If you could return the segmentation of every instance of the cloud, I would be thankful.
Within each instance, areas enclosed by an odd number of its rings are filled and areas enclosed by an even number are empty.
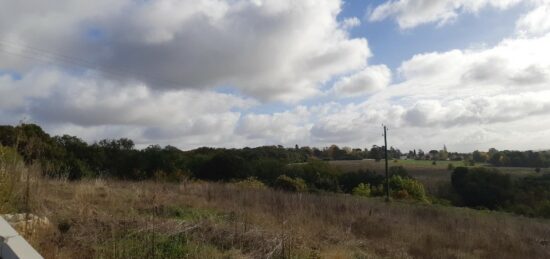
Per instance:
[[[358,17],[348,17],[350,18],[345,18],[342,22],[342,28],[345,29],[350,29],[358,26],[362,23],[361,22]]]
[[[492,7],[500,9],[506,9],[523,1],[519,0],[431,0],[390,0],[376,7],[369,15],[369,21],[380,21],[389,18],[395,18],[400,28],[405,29],[409,29],[427,23],[437,23],[441,26],[454,20],[462,13],[476,13],[482,9],[488,7]]]
[[[341,105],[326,104],[327,108],[311,111],[319,117],[314,123],[311,132],[312,139],[317,143],[339,143],[356,146],[354,143],[381,143],[379,134],[381,124],[389,125],[391,129],[391,143],[402,148],[433,148],[446,144],[454,150],[469,151],[473,149],[490,147],[524,149],[536,147],[543,148],[537,141],[535,136],[549,136],[547,113],[550,109],[550,61],[545,57],[549,56],[550,35],[537,37],[506,39],[492,47],[417,54],[410,59],[403,62],[397,71],[401,81],[373,94],[368,99],[357,104]],[[521,128],[532,123],[538,126],[529,130],[529,134]],[[521,143],[510,141],[511,136],[522,139]]]
[[[332,90],[337,94],[345,97],[362,95],[363,94],[380,90],[388,86],[391,80],[391,71],[387,66],[383,65],[378,65],[376,66],[370,66],[350,76],[343,77],[337,81],[334,85]]]
[[[495,96],[471,97],[466,99],[455,99],[447,102],[435,100],[420,100],[404,114],[404,120],[409,126],[430,127],[442,126],[446,128],[456,126],[463,126],[473,124],[480,124],[484,125],[496,123],[516,121],[526,117],[543,114],[550,109],[550,91],[541,91],[512,95],[508,95],[504,94]]]
[[[550,42],[550,35],[540,37],[530,38],[506,39],[491,48],[479,49],[454,50],[442,53],[438,52],[419,54],[402,63],[399,69],[399,73],[408,84],[417,86],[414,90],[423,90],[417,92],[440,94],[444,91],[455,90],[467,90],[476,91],[480,94],[496,91],[524,91],[543,88],[550,80],[550,61],[545,57],[550,55],[550,50],[546,47]],[[448,93],[454,95],[454,91]]]
[[[33,68],[37,60],[22,59],[20,55],[33,57],[66,65],[74,68],[75,64],[100,69],[105,77],[123,82],[137,80],[154,89],[209,89],[220,86],[232,86],[244,93],[263,100],[297,101],[320,93],[319,88],[323,83],[337,76],[365,67],[367,58],[371,55],[366,38],[351,38],[346,29],[357,24],[357,20],[350,18],[338,23],[337,17],[340,12],[341,4],[340,0],[302,1],[280,0],[246,1],[242,0],[230,1],[205,0],[191,1],[162,0],[156,1],[102,0],[83,3],[66,0],[47,0],[37,4],[8,2],[2,3],[0,33],[0,48],[18,55],[0,61],[1,66],[19,70],[22,74]]]
[[[517,21],[516,25],[516,29],[520,35],[527,36],[532,36],[543,35],[548,32],[550,32],[550,1],[541,0],[535,2],[538,2],[538,6],[531,11],[524,15]]]
[[[242,117],[240,124],[237,129],[236,133],[252,141],[258,140],[262,143],[292,145],[297,143],[301,144],[308,140],[310,136],[310,130],[312,125],[310,120],[312,116],[309,110],[305,106],[300,106],[292,110],[271,114],[248,114]]]
[[[185,146],[186,142],[181,140],[190,141],[197,137],[210,136],[210,141],[217,136],[231,136],[242,114],[237,109],[246,109],[258,103],[253,100],[233,95],[202,90],[155,91],[138,82],[125,85],[99,78],[93,74],[74,76],[52,69],[31,72],[20,79],[14,79],[6,76],[0,77],[0,98],[3,111],[11,113],[1,116],[12,120],[4,123],[15,123],[19,120],[26,119],[54,129],[59,128],[72,130],[66,133],[82,132],[92,141],[102,137],[111,137],[115,133],[122,133],[118,136],[134,136],[138,142],[152,141],[157,142],[180,141]],[[126,129],[125,133],[117,129]]]

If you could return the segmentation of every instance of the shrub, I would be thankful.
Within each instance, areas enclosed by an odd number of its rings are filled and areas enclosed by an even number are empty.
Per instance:
[[[246,179],[238,182],[236,182],[236,185],[244,188],[257,189],[266,189],[267,187],[264,183],[260,181],[255,177],[250,177]]]
[[[340,191],[338,183],[338,177],[341,173],[337,168],[333,167],[328,163],[323,161],[310,161],[304,164],[294,165],[288,166],[285,174],[290,177],[303,179],[312,189],[322,190],[336,192]]]
[[[402,166],[393,166],[389,168],[389,175],[390,177],[395,176],[399,176],[403,178],[411,178],[406,169]]]
[[[425,191],[423,185],[419,182],[413,179],[409,178],[404,178],[400,176],[395,175],[390,178],[390,189],[394,198],[402,199],[405,198],[413,198],[411,199],[426,201],[426,196]]]
[[[288,191],[297,192],[302,192],[307,191],[307,186],[304,180],[300,178],[293,178],[286,175],[280,175],[276,180],[274,186],[277,189]]]
[[[347,193],[352,193],[353,188],[357,187],[358,183],[367,183],[371,186],[378,186],[382,184],[384,180],[384,177],[378,174],[373,171],[367,170],[357,170],[359,171],[343,173],[338,176],[338,181],[342,190]]]
[[[357,187],[353,188],[352,193],[354,195],[358,196],[369,197],[371,193],[371,188],[369,184],[367,183],[360,183]]]

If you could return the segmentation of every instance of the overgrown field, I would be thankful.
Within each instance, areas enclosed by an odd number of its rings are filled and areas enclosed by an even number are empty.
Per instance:
[[[54,181],[34,178],[30,205],[32,212],[50,218],[51,226],[27,235],[28,239],[47,258],[550,258],[550,224],[548,220],[526,218],[503,213],[402,202],[387,203],[375,198],[365,198],[341,194],[321,194],[291,193],[230,183],[185,182],[180,184],[95,180],[75,182]]]

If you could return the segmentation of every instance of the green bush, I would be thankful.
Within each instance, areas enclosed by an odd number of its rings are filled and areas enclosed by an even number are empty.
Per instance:
[[[354,195],[358,196],[369,197],[371,194],[371,188],[369,184],[367,183],[360,183],[357,187],[353,188],[352,193]]]
[[[308,189],[306,184],[304,180],[300,178],[293,178],[286,175],[280,175],[276,180],[274,186],[277,189],[288,191],[297,192],[304,192]]]
[[[357,171],[342,173],[338,176],[338,180],[341,190],[347,193],[352,193],[352,190],[360,183],[366,183],[372,186],[377,186],[381,185],[384,181],[384,176],[380,175],[373,171],[367,170],[359,170]]]
[[[313,189],[336,192],[340,191],[338,180],[338,176],[341,174],[339,170],[328,163],[324,161],[317,161],[313,160],[304,164],[292,165],[288,167],[285,174],[288,176],[295,178],[301,178]]]
[[[425,191],[423,185],[419,182],[413,179],[409,178],[405,178],[395,175],[390,178],[390,189],[393,197],[399,199],[405,199],[409,198],[417,200],[426,201],[426,196]]]

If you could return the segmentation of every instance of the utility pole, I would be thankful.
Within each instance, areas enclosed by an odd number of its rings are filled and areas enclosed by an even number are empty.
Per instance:
[[[389,202],[389,184],[388,165],[388,161],[387,142],[387,129],[386,125],[383,125],[384,133],[384,142],[385,160],[385,167],[386,185],[386,201]]]

